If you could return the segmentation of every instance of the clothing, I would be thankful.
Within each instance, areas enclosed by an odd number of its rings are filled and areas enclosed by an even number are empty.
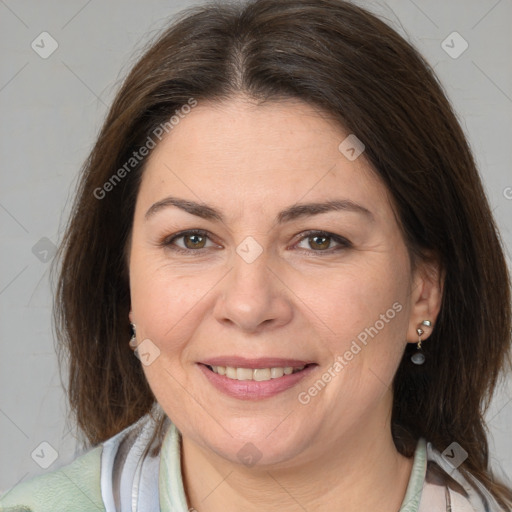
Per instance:
[[[152,449],[143,457],[143,452],[148,445],[156,422],[149,416],[144,416],[139,421],[59,470],[42,475],[14,487],[0,497],[0,512],[87,512],[91,511],[120,512],[188,512],[196,510],[188,507],[182,480],[180,455],[181,445],[181,433],[167,418],[165,424],[166,434],[157,455],[152,455]],[[474,479],[464,478],[460,472],[452,467],[432,445],[421,438],[416,447],[411,475],[400,512],[502,512],[494,499],[484,487]],[[159,447],[155,440],[151,448]]]

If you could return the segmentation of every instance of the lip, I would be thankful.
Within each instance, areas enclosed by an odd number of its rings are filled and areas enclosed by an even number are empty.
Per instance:
[[[238,356],[219,356],[207,359],[199,362],[205,365],[216,366],[227,366],[239,368],[250,368],[254,369],[261,368],[284,367],[296,367],[305,366],[308,364],[316,364],[314,361],[282,358],[271,358],[267,357],[259,358],[246,358]]]
[[[296,373],[287,375],[266,381],[258,381],[250,380],[238,381],[215,373],[208,368],[205,364],[218,365],[222,364],[204,363],[196,363],[203,374],[214,387],[221,392],[231,397],[243,400],[260,400],[274,396],[291,388],[297,384],[314,370],[319,365],[313,364]],[[302,366],[302,361],[291,360],[286,360],[282,359],[273,367],[286,366]],[[241,366],[237,363],[236,367],[256,368],[259,366]],[[264,359],[265,364],[275,360]],[[261,362],[259,368],[266,368],[272,366],[261,366]],[[223,363],[229,360],[226,358],[222,358]],[[293,364],[283,364],[283,362],[293,362]],[[247,364],[248,359],[243,361]],[[263,361],[261,359],[253,361]],[[208,361],[213,361],[216,359],[212,359]]]

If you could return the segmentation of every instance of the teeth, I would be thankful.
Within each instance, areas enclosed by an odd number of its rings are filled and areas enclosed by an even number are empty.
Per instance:
[[[301,371],[306,366],[296,367],[284,367],[262,368],[255,369],[247,368],[240,368],[220,366],[211,366],[212,371],[220,375],[224,375],[230,379],[239,380],[245,380],[266,381]]]
[[[233,379],[237,379],[237,372],[236,368],[230,367],[226,367],[226,377]],[[212,367],[212,370],[213,368],[215,372],[216,367]]]
[[[278,378],[283,376],[284,374],[284,368],[281,368],[277,367],[275,368],[271,368],[271,378]]]
[[[236,368],[236,378],[239,380],[252,380],[253,378],[253,371],[252,369],[244,368]]]
[[[265,368],[263,369],[257,369],[253,370],[253,374],[252,376],[253,380],[258,381],[266,381],[271,379],[271,369],[269,368]]]

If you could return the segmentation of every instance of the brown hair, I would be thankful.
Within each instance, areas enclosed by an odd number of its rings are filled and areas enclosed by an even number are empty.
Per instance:
[[[511,303],[509,277],[500,241],[468,143],[434,73],[417,51],[393,30],[366,10],[341,0],[257,0],[243,5],[213,4],[188,10],[150,46],[123,83],[84,168],[73,210],[61,248],[62,263],[56,297],[55,313],[58,336],[69,366],[69,399],[78,424],[93,445],[108,439],[150,411],[155,401],[139,363],[128,346],[130,294],[126,258],[138,188],[146,158],[132,167],[100,199],[98,192],[147,140],[154,130],[191,99],[227,100],[240,92],[261,102],[293,97],[309,103],[334,116],[346,130],[355,134],[366,146],[365,155],[390,191],[413,262],[435,255],[445,276],[441,310],[432,335],[424,345],[427,362],[420,368],[409,361],[414,346],[409,343],[395,377],[392,431],[398,451],[410,457],[421,435],[441,451],[457,440],[469,454],[462,467],[478,478],[489,488],[501,505],[512,504],[512,491],[496,481],[489,468],[488,444],[483,416],[502,371],[510,368]]]

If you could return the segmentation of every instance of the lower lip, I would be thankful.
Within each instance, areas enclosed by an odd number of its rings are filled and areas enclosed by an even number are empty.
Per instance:
[[[294,386],[313,371],[317,365],[311,365],[298,372],[266,381],[261,381],[247,380],[241,381],[229,378],[218,374],[209,369],[205,364],[197,363],[200,369],[209,381],[215,387],[220,391],[232,397],[243,400],[256,400],[270,397],[287,390]]]

